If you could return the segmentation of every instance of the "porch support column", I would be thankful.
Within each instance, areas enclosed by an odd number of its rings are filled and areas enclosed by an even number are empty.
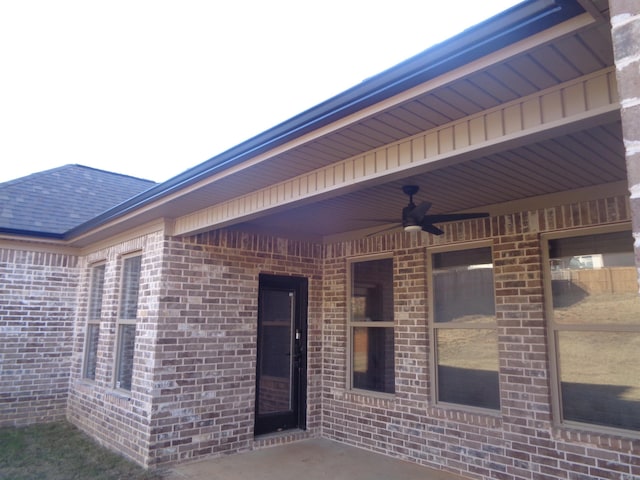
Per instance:
[[[640,0],[609,0],[611,16],[612,34],[616,72],[621,108],[622,128],[624,140],[632,220],[633,235],[635,240],[635,260],[638,271],[638,278],[640,284]]]

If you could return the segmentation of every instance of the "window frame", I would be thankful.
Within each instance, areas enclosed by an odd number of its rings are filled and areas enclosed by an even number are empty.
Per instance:
[[[102,314],[102,310],[105,288],[106,262],[102,261],[93,264],[89,266],[89,288],[87,304],[87,310],[85,326],[85,335],[83,353],[83,359],[81,373],[81,378],[86,381],[95,382],[95,378],[97,367],[97,358],[92,377],[88,376],[88,372],[90,347],[91,338],[90,331],[94,328],[98,328],[98,341],[95,350],[96,357],[99,348]],[[100,268],[102,271],[102,288],[99,295],[99,301],[96,302],[94,287],[96,279],[95,274]],[[94,305],[98,307],[99,313],[97,317],[92,316]]]
[[[447,325],[447,322],[436,322],[435,315],[435,294],[433,286],[433,273],[434,269],[433,255],[436,254],[484,248],[489,248],[491,252],[492,268],[495,274],[493,240],[486,240],[429,247],[427,249],[427,293],[428,316],[429,354],[429,367],[431,398],[431,405],[454,410],[461,410],[499,417],[501,410],[501,394],[500,383],[498,383],[498,398],[500,403],[496,409],[443,401],[439,401],[438,372],[437,331],[442,329],[449,330],[461,329],[470,330],[494,330],[496,335],[496,359],[498,366],[498,379],[500,374],[499,347],[497,317],[494,322],[484,322],[480,323]],[[494,308],[497,313],[495,275],[493,276],[493,294]]]
[[[349,258],[347,261],[346,310],[347,316],[346,320],[347,332],[347,358],[346,389],[350,391],[365,395],[389,398],[395,397],[396,391],[395,381],[396,375],[395,369],[396,365],[395,357],[396,353],[395,343],[396,339],[395,325],[396,315],[395,288],[393,288],[396,264],[394,256],[392,252]],[[354,347],[353,343],[354,337],[353,332],[355,328],[392,328],[394,336],[393,366],[394,372],[394,385],[393,392],[385,392],[354,387]],[[393,310],[393,320],[383,322],[352,321],[352,315],[351,302],[353,291],[353,264],[378,260],[391,260],[392,264],[392,296],[394,301]]]
[[[135,350],[135,338],[137,335],[137,329],[138,315],[140,296],[140,289],[142,269],[142,251],[127,253],[121,257],[119,263],[120,282],[118,300],[118,306],[116,319],[114,344],[115,344],[113,372],[113,387],[118,390],[129,392],[133,389],[133,385]],[[129,286],[124,275],[125,269],[125,265],[128,260],[136,257],[140,257],[140,266],[138,284],[137,303],[135,318],[123,318],[124,299],[125,295],[125,289]],[[122,336],[124,328],[131,325],[135,326],[134,337],[134,353],[131,359],[131,377],[129,380],[131,384],[131,388],[129,389],[122,387],[118,379],[122,369],[121,361],[122,349]]]
[[[549,244],[552,240],[621,232],[628,232],[632,243],[632,227],[630,221],[621,223],[550,232],[541,234],[542,267],[544,294],[544,308],[548,338],[551,398],[553,425],[558,428],[570,428],[605,434],[622,435],[626,437],[640,438],[640,431],[571,420],[564,420],[562,409],[562,395],[559,359],[559,333],[575,331],[582,332],[602,332],[606,326],[608,332],[622,333],[629,332],[640,333],[640,322],[636,325],[611,323],[591,324],[564,324],[555,321],[555,314],[553,305],[552,278],[550,264],[550,251]]]

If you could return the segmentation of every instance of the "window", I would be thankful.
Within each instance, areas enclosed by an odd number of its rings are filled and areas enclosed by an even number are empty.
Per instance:
[[[552,337],[551,346],[554,381],[554,413],[561,422],[587,424],[620,429],[640,431],[640,302],[632,236],[629,231],[591,232],[583,235],[561,238],[548,238],[547,307]]]
[[[394,352],[394,311],[393,288],[393,260],[388,258],[363,261],[351,262],[350,306],[349,333],[351,354],[351,388],[387,393],[395,393]]]
[[[141,264],[141,255],[125,258],[123,263],[119,311],[117,327],[115,382],[115,387],[131,391],[136,327]]]
[[[432,340],[434,389],[438,403],[447,403],[487,409],[500,409],[499,392],[497,336],[492,254],[489,246],[462,250],[434,252],[429,257],[431,277],[430,294],[430,336]]]
[[[89,297],[85,346],[84,364],[83,369],[83,378],[95,380],[96,367],[97,363],[97,354],[99,339],[100,323],[102,307],[102,302],[104,286],[105,264],[93,266],[91,272],[91,279]]]

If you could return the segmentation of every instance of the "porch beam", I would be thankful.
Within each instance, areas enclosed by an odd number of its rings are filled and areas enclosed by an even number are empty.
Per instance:
[[[174,235],[184,235],[226,226],[261,216],[377,184],[454,164],[528,142],[603,121],[601,117],[615,115],[620,109],[614,68],[609,68],[433,129],[408,138],[335,163],[256,191],[178,218],[174,225]]]

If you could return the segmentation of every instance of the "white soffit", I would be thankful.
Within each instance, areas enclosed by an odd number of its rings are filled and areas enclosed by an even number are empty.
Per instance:
[[[413,175],[443,167],[516,146],[526,141],[530,143],[531,137],[544,138],[554,132],[580,127],[591,122],[598,124],[603,116],[611,119],[619,110],[614,69],[607,69],[478,114],[457,121],[409,138],[330,165],[177,218],[174,227],[174,235],[182,235],[225,226],[298,205],[340,195],[358,188]]]

